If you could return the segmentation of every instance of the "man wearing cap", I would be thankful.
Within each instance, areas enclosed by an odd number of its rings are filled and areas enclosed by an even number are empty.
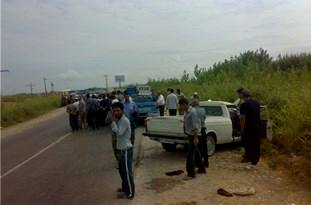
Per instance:
[[[131,127],[131,142],[134,146],[135,138],[135,133],[136,123],[137,111],[137,107],[136,103],[132,100],[131,100],[129,95],[127,91],[125,91],[124,94],[124,98],[123,102],[124,108],[124,113],[130,121]]]
[[[260,117],[260,106],[258,102],[256,100],[252,99],[250,92],[245,89],[241,92],[241,94],[243,98],[244,102],[245,103],[241,104],[240,111],[241,117],[240,115],[241,133],[242,135],[245,140],[245,156],[242,160],[241,162],[246,162],[244,163],[251,162],[253,166],[254,164],[255,166],[258,162],[260,157],[260,126],[261,122]]]
[[[192,102],[195,100],[199,101],[199,99],[198,92],[194,92],[193,95],[192,97],[191,95],[190,101],[190,105],[192,105]]]
[[[185,177],[185,180],[192,179],[196,176],[195,169],[195,153],[196,151],[200,155],[198,146],[199,142],[200,125],[200,121],[197,114],[195,109],[190,106],[188,100],[184,98],[183,98],[179,101],[179,105],[182,110],[185,111],[184,120],[184,129],[185,133],[188,137],[189,142],[188,143],[188,149],[186,167],[187,173],[187,177]],[[198,173],[206,173],[202,160],[198,160],[197,163],[198,168]]]

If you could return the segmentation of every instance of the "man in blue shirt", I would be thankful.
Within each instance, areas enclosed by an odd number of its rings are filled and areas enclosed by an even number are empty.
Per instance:
[[[130,120],[131,130],[131,142],[134,146],[135,138],[135,132],[136,124],[137,110],[137,106],[135,102],[133,101],[132,100],[127,92],[125,90],[124,95],[124,99],[123,103],[124,107],[124,113],[129,120]]]

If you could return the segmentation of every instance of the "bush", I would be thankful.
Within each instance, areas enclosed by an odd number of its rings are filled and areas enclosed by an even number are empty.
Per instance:
[[[48,96],[42,95],[25,95],[5,96],[1,98],[1,126],[6,127],[31,119],[49,111],[56,108],[61,106],[60,95],[56,94],[49,94]]]

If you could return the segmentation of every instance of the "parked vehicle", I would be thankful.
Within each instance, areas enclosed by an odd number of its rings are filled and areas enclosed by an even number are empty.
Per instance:
[[[137,116],[138,120],[142,120],[146,118],[146,117],[155,116],[159,116],[159,113],[156,107],[156,103],[153,98],[152,95],[141,95],[137,94],[131,96],[133,100],[136,104],[138,108]]]
[[[205,102],[200,102],[200,106],[206,110],[207,117],[205,122],[207,127],[207,134],[208,154],[213,155],[216,149],[216,144],[223,144],[236,142],[241,141],[240,130],[240,126],[237,107],[231,103],[220,101],[203,101]],[[151,139],[162,143],[163,148],[167,151],[171,151],[176,148],[177,144],[181,144],[185,145],[188,143],[188,139],[184,132],[183,123],[183,116],[159,116],[155,117],[148,117],[146,120],[146,130],[143,135],[147,136]]]

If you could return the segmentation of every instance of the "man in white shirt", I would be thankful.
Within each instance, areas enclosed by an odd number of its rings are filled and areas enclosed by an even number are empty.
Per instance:
[[[174,93],[174,89],[170,89],[170,93],[167,97],[166,101],[166,105],[169,110],[169,115],[172,116],[176,116],[177,112],[178,105],[179,101],[178,103],[178,98]]]
[[[164,96],[160,93],[158,96],[158,98],[156,102],[157,108],[159,109],[160,115],[160,116],[164,116],[164,112],[165,102]]]

